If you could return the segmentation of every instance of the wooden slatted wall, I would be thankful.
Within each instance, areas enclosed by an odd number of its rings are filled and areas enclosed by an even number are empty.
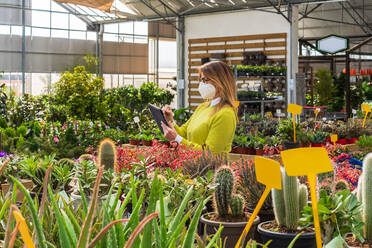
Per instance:
[[[201,59],[211,57],[212,53],[226,53],[226,60],[229,65],[241,65],[243,58],[243,53],[251,51],[263,51],[267,58],[267,60],[278,61],[283,61],[286,65],[287,57],[287,33],[274,33],[272,34],[265,34],[240,36],[220,37],[212,38],[190,39],[188,41],[188,101],[191,108],[195,109],[203,100],[197,90],[198,86],[198,69],[201,64]]]

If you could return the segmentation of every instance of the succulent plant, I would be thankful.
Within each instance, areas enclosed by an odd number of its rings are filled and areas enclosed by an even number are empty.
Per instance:
[[[280,226],[284,226],[290,230],[295,230],[298,225],[298,220],[300,216],[300,213],[307,204],[308,194],[307,189],[305,185],[299,183],[297,177],[288,176],[283,168],[282,171],[282,190],[273,189],[272,194],[274,210],[275,218],[277,222]]]
[[[112,140],[107,138],[101,141],[99,146],[98,153],[98,166],[102,166],[103,165],[108,169],[113,169],[116,171],[117,164],[116,153],[116,147],[113,141]]]
[[[233,193],[235,190],[235,180],[234,173],[230,167],[225,166],[221,166],[217,171],[215,176],[215,180],[216,186],[214,194],[214,203],[217,213],[219,217],[224,217],[229,215],[230,213],[229,209],[231,209],[231,214],[234,216],[244,216],[244,200],[242,196]]]
[[[365,224],[364,227],[364,238],[369,241],[372,241],[372,199],[371,195],[372,191],[372,153],[368,153],[363,161],[363,171],[359,179],[358,186],[358,190],[357,194],[359,201],[363,204],[362,219]]]

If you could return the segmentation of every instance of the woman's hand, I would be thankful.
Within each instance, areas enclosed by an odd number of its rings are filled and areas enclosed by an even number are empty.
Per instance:
[[[173,113],[171,107],[169,105],[165,105],[162,109],[163,114],[165,118],[168,123],[171,122],[173,122]]]
[[[168,123],[168,127],[163,121],[162,123],[162,125],[161,123],[164,133],[164,137],[170,141],[174,141],[176,139],[177,135],[178,135],[176,130],[174,128],[170,120]]]

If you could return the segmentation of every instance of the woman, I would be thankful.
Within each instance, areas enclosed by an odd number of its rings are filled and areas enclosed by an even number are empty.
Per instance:
[[[180,127],[173,123],[173,114],[171,108],[167,105],[162,109],[165,117],[168,123],[168,126],[162,123],[165,138],[171,141],[176,141],[185,145],[198,149],[204,149],[206,147],[214,153],[219,153],[223,152],[227,153],[231,151],[231,147],[236,127],[236,116],[235,107],[236,87],[233,72],[224,62],[218,61],[213,61],[202,65],[199,69],[199,75],[200,81],[198,90],[203,99],[207,101],[199,105],[189,120],[185,124]]]

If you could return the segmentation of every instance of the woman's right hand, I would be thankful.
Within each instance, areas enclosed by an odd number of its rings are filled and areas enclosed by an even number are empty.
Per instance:
[[[164,116],[167,122],[173,122],[173,113],[171,107],[169,105],[165,105],[162,109]]]

